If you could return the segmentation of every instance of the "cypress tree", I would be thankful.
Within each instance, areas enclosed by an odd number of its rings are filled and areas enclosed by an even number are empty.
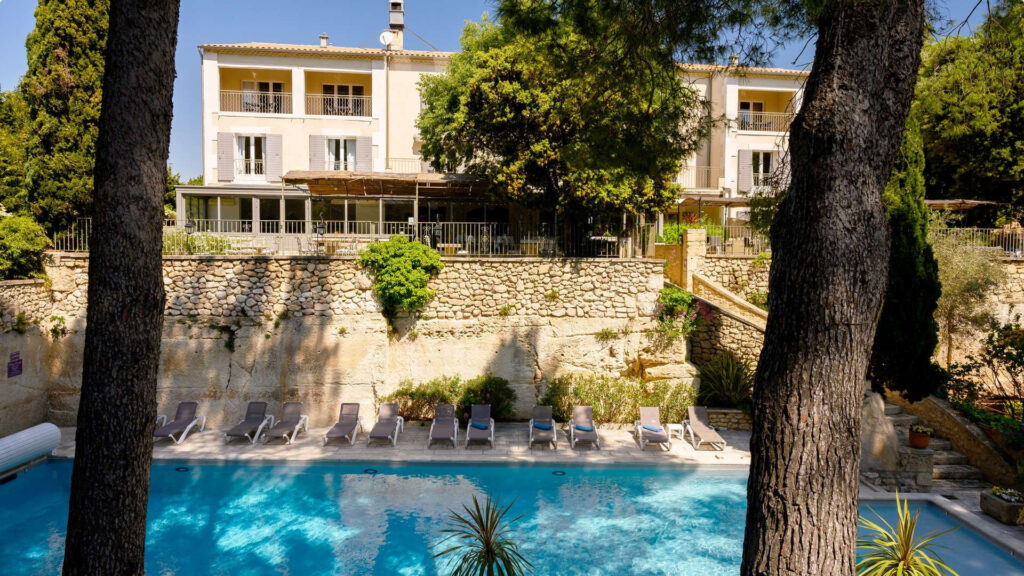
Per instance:
[[[76,217],[90,215],[93,190],[93,168],[101,100],[101,89],[108,24],[109,0],[40,0],[35,12],[36,26],[26,40],[28,68],[19,88],[28,110],[29,126],[25,171],[27,198],[35,218],[51,232],[65,229]]]
[[[25,178],[25,143],[28,137],[28,116],[24,100],[19,91],[0,92],[0,203],[9,213],[27,213],[27,203],[24,190]]]
[[[931,361],[938,342],[937,325],[933,315],[942,289],[938,276],[938,266],[927,238],[928,209],[924,203],[925,192],[923,143],[916,121],[909,118],[892,176],[883,193],[883,200],[889,221],[891,246],[887,290],[873,345],[870,372],[873,387],[878,393],[886,389],[901,392],[909,401],[915,401],[935,392],[940,380],[940,369]]]

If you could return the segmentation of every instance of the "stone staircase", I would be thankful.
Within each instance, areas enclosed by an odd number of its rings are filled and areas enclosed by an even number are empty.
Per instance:
[[[945,495],[952,495],[956,492],[988,489],[992,486],[984,478],[980,470],[970,465],[966,457],[953,449],[949,440],[938,437],[932,437],[928,448],[934,451],[933,462],[933,481],[932,492]],[[918,417],[905,412],[899,405],[886,403],[885,413],[904,443],[908,443],[909,427],[920,422]]]

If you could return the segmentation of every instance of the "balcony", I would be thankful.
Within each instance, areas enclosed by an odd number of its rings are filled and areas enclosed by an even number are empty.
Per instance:
[[[235,159],[235,176],[243,178],[250,177],[260,178],[265,176],[264,160],[260,159],[243,159]]]
[[[292,114],[292,97],[291,93],[232,90],[221,90],[220,95],[220,112],[241,112],[263,114]]]
[[[387,158],[387,170],[391,172],[405,174],[432,173],[434,171],[430,164],[417,157],[409,158]]]
[[[368,117],[372,116],[372,96],[341,96],[322,94],[306,94],[305,99],[306,115]]]
[[[679,173],[675,178],[675,182],[685,189],[708,190],[719,190],[719,185],[720,171],[710,166],[688,166],[684,165]]]
[[[795,115],[787,112],[758,112],[740,111],[738,118],[738,129],[741,130],[763,132],[788,132],[791,123]]]

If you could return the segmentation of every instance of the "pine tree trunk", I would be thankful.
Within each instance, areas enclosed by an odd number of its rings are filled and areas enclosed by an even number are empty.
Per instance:
[[[149,479],[156,411],[155,396],[164,303],[162,267],[162,210],[171,121],[174,62],[179,0],[112,0],[95,168],[95,206],[90,258],[87,321],[82,384],[63,575],[135,575],[144,573],[144,549]]]
[[[881,195],[892,170],[912,98],[922,47],[923,0],[839,0],[825,3],[818,21],[818,39],[814,63],[790,137],[791,183],[772,228],[773,263],[770,274],[771,310],[756,376],[747,517],[742,572],[743,576],[811,575],[846,576],[855,574],[861,406],[869,357],[886,284],[889,242]]]

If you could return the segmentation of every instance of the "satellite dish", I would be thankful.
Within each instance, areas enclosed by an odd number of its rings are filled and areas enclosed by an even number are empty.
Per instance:
[[[379,39],[380,43],[387,49],[395,39],[395,33],[390,30],[386,30],[380,34]]]

